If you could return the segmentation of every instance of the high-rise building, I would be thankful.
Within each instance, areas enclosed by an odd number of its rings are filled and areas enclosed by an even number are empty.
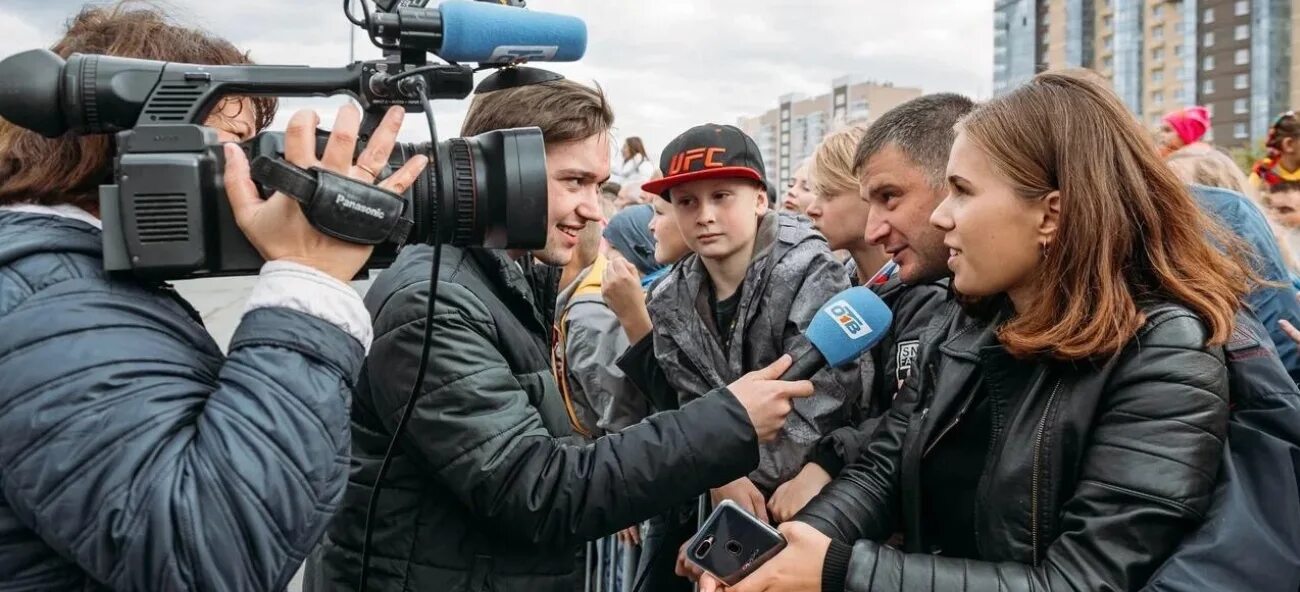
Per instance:
[[[740,118],[737,125],[754,139],[762,154],[770,183],[779,189],[788,185],[798,164],[811,155],[821,141],[826,135],[847,125],[868,124],[881,114],[906,101],[921,95],[921,89],[894,86],[890,83],[882,83],[849,76],[833,80],[830,93],[809,98],[794,94],[779,96],[776,108],[757,116]]]
[[[1001,95],[1040,71],[1070,67],[1088,67],[1108,78],[1124,103],[1149,127],[1158,127],[1163,113],[1194,104],[1205,105],[1214,116],[1210,139],[1221,145],[1232,147],[1262,143],[1272,117],[1300,103],[1300,56],[1293,60],[1291,48],[1300,42],[1300,0],[994,0],[994,92]]]

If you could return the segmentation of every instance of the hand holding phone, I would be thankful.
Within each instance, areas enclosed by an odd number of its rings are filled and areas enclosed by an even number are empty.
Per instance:
[[[787,542],[781,533],[730,500],[724,500],[718,505],[699,531],[684,547],[686,561],[728,585],[735,585],[784,548]]]

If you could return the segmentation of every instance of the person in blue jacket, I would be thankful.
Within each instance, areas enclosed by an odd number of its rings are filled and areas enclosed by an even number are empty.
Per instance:
[[[293,199],[279,193],[262,201],[249,176],[249,163],[236,145],[226,144],[225,184],[238,225],[268,263],[262,269],[227,355],[223,355],[192,307],[167,284],[108,276],[104,270],[96,186],[112,176],[112,142],[107,136],[45,138],[0,119],[0,588],[11,590],[283,590],[337,508],[346,482],[350,444],[349,409],[353,385],[372,335],[370,319],[358,294],[346,284],[368,259],[372,248],[335,240],[312,228]],[[157,10],[119,5],[81,10],[53,50],[64,57],[75,52],[202,64],[247,64],[246,55],[224,40],[177,25]],[[368,183],[385,164],[403,118],[400,108],[391,111],[354,167],[352,160],[360,113],[348,106],[341,111],[322,160],[315,158],[315,114],[300,111],[289,124],[286,159],[303,168],[318,166]],[[227,143],[249,139],[272,120],[274,102],[235,97],[219,101],[205,122]],[[428,162],[419,156],[381,185],[403,192]]]
[[[1193,185],[1192,190],[1202,209],[1213,216],[1225,227],[1245,242],[1252,251],[1250,259],[1255,272],[1261,281],[1246,297],[1247,305],[1266,329],[1284,367],[1294,382],[1300,383],[1300,348],[1285,332],[1280,322],[1285,320],[1293,324],[1300,320],[1300,304],[1296,299],[1296,292],[1274,236],[1263,213],[1243,194],[1225,189]]]

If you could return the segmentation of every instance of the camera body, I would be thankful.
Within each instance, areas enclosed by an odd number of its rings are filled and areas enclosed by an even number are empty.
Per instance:
[[[449,0],[436,8],[424,8],[425,0],[377,1],[375,13],[353,23],[364,28],[386,57],[337,68],[286,66],[217,66],[158,62],[106,56],[73,54],[67,60],[47,50],[31,50],[0,60],[0,117],[52,138],[67,134],[116,134],[113,181],[99,186],[105,270],[151,279],[168,280],[257,273],[264,261],[238,228],[224,189],[224,153],[215,131],[200,125],[223,98],[233,96],[324,96],[348,93],[360,103],[364,113],[356,149],[359,154],[389,107],[400,104],[409,113],[424,112],[426,99],[464,99],[474,92],[474,71],[489,68],[501,69],[478,86],[478,93],[563,78],[557,74],[519,66],[518,55],[545,56],[558,61],[577,60],[585,51],[586,29],[579,19],[524,10],[521,1],[503,4]],[[492,131],[475,137],[396,145],[382,178],[419,153],[428,155],[431,164],[405,194],[402,216],[412,223],[406,239],[379,245],[366,268],[388,266],[402,243],[437,241],[460,246],[531,249],[545,245],[547,227],[545,145],[539,128]],[[283,156],[283,133],[264,132],[242,146],[250,159]],[[317,154],[322,153],[329,134],[318,131]],[[442,56],[447,63],[428,65],[427,53]],[[480,61],[479,69],[457,63],[455,59]]]
[[[259,268],[263,260],[237,227],[223,187],[224,156],[215,131],[201,126],[182,124],[145,126],[117,135],[114,183],[100,186],[99,206],[103,227],[104,265],[109,272],[137,272],[140,276],[173,278],[232,273]]]

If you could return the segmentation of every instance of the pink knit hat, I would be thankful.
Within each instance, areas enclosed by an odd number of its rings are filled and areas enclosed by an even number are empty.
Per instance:
[[[1210,126],[1211,118],[1207,108],[1200,106],[1193,106],[1169,113],[1163,117],[1163,121],[1171,127],[1183,142],[1187,145],[1194,143],[1204,136]]]

